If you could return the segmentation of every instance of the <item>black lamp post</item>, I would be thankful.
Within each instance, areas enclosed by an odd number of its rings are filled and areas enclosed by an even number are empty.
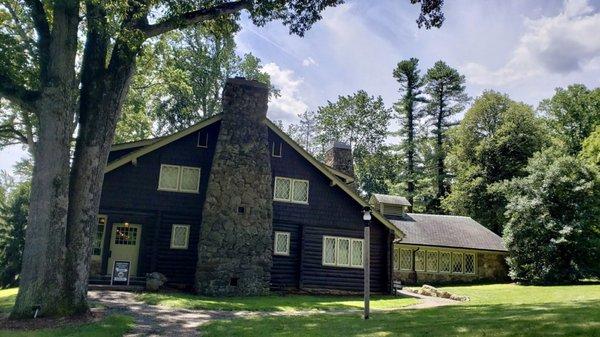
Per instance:
[[[364,280],[364,319],[369,319],[370,307],[370,234],[371,210],[369,206],[365,206],[363,209],[364,237],[363,256]]]

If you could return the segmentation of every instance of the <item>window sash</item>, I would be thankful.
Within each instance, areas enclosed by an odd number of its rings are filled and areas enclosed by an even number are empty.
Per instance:
[[[363,268],[364,240],[346,237],[323,236],[322,264],[326,266],[344,267],[351,268]]]
[[[438,251],[427,250],[427,255],[426,268],[427,272],[431,272],[436,273],[438,272]]]
[[[399,270],[412,270],[412,251],[413,250],[409,249],[400,248],[399,251]]]
[[[476,269],[476,263],[475,265],[476,258],[474,253],[465,253],[464,256],[464,273],[467,274],[475,274],[476,272],[475,267]]]
[[[289,256],[290,254],[290,233],[288,232],[284,232],[276,231],[274,237],[275,237],[274,242],[274,255],[280,255]]]
[[[160,172],[159,175],[159,179],[158,190],[169,191],[178,191],[179,187],[180,172],[181,170],[180,166],[175,165],[161,164]],[[167,174],[173,174],[173,177],[168,177]],[[174,179],[176,180],[173,182],[166,180],[170,180]]]
[[[188,249],[189,241],[189,237],[190,225],[174,224],[173,223],[171,233],[171,240],[170,249]],[[183,234],[183,242],[177,242],[181,237]]]
[[[273,192],[273,200],[276,201],[296,203],[304,204],[308,204],[309,194],[309,181],[307,180],[289,178],[276,176],[275,178]]]
[[[163,191],[189,193],[198,193],[199,191],[201,169],[198,167],[181,166],[177,165],[161,164],[161,167],[159,175],[159,179],[158,190]],[[167,174],[172,174],[172,176],[168,178]],[[185,183],[189,186],[184,186]]]
[[[419,251],[415,251],[414,255],[415,257],[415,271],[425,271],[426,265],[426,252],[423,250],[417,250]]]
[[[201,172],[200,173],[200,168],[195,167],[181,166],[179,184],[179,191],[184,192],[194,193],[198,193],[199,191],[200,176]],[[190,186],[183,186],[185,182],[190,184]],[[184,175],[187,174],[188,176]]]
[[[284,201],[289,202],[290,200],[292,185],[292,179],[288,178],[280,177],[275,177],[274,190],[274,200],[279,201]]]
[[[452,269],[452,265],[451,252],[445,251],[440,251],[439,254],[439,271],[442,273],[450,273]]]
[[[452,273],[463,273],[464,268],[463,263],[463,253],[452,252]]]

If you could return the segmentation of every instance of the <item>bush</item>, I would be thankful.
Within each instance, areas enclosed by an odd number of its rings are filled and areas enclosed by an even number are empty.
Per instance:
[[[30,185],[28,182],[19,184],[11,190],[4,203],[0,207],[0,288],[10,287],[18,285],[19,274],[21,269],[21,264],[25,238],[25,231],[29,206]]]
[[[580,160],[551,150],[547,150],[533,156],[526,168],[528,175],[522,178],[517,178],[505,184],[503,189],[508,201],[506,213],[508,221],[504,231],[504,239],[509,251],[507,262],[510,268],[510,276],[515,280],[533,284],[570,283],[585,277],[597,277],[600,273],[600,226],[598,222],[600,215],[600,183],[597,171]]]

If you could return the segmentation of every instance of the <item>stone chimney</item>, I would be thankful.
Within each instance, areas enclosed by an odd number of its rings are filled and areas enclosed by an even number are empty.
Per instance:
[[[259,295],[268,293],[272,263],[272,198],[270,157],[265,120],[268,100],[268,87],[258,82],[240,78],[228,79],[223,91],[222,100],[223,110],[221,124],[208,183],[206,199],[203,209],[202,222],[198,247],[198,261],[196,271],[196,290],[202,295]]]
[[[347,144],[342,142],[335,141],[330,143],[330,147],[326,150],[324,159],[326,165],[335,169],[354,178],[355,177],[353,165],[353,158],[351,146]]]

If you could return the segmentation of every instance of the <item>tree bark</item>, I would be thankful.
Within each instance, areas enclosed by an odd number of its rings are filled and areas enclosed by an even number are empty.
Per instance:
[[[32,317],[36,306],[40,306],[39,315],[47,316],[62,315],[67,311],[64,300],[64,271],[65,233],[68,205],[70,145],[72,123],[69,114],[74,109],[64,102],[64,91],[56,89],[52,94],[47,94],[39,105],[43,112],[39,118],[38,142],[35,148],[35,158],[30,199],[30,204],[23,257],[19,291],[11,317]]]

